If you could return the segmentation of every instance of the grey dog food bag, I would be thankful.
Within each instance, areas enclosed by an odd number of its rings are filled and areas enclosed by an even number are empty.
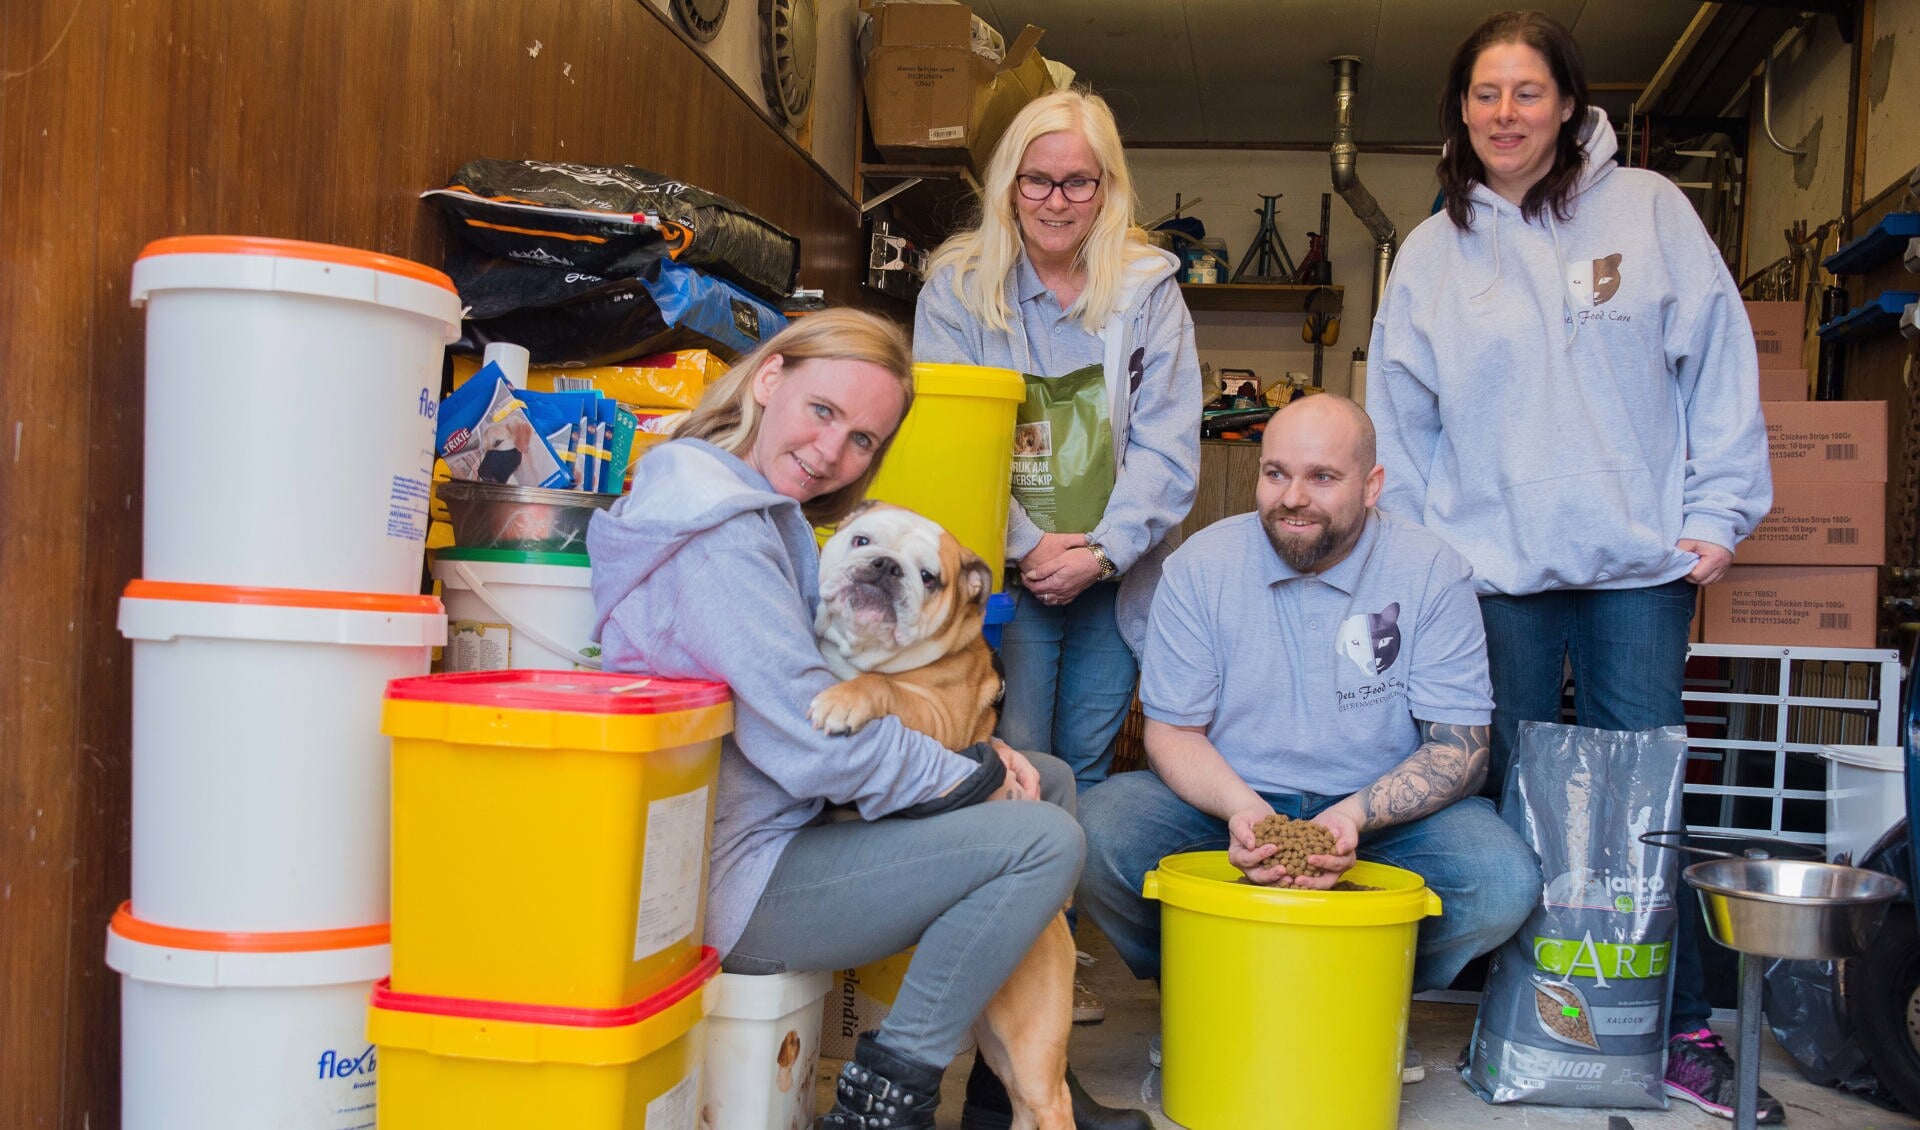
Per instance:
[[[1522,721],[1502,811],[1539,856],[1545,885],[1541,902],[1518,933],[1495,952],[1476,1018],[1467,1077],[1468,1086],[1490,1103],[1524,1102],[1573,1107],[1666,1108],[1663,1079],[1679,878],[1676,852],[1640,843],[1641,833],[1678,828],[1686,735],[1680,726],[1624,733]]]

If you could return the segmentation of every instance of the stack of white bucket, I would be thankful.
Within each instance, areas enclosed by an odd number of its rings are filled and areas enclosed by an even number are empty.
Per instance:
[[[378,727],[386,681],[427,672],[432,648],[445,641],[445,614],[436,598],[419,595],[442,349],[458,332],[460,302],[446,276],[412,262],[336,246],[258,238],[184,237],[150,243],[134,266],[131,300],[147,307],[143,578],[127,586],[118,625],[133,647],[132,896],[108,929],[107,964],[122,974],[123,1128],[222,1127],[353,1130],[373,1126],[375,1057],[364,1033],[367,990],[388,972],[388,743]]]

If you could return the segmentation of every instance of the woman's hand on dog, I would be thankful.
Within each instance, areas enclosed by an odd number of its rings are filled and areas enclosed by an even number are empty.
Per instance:
[[[1040,784],[1038,771],[1024,755],[995,737],[991,745],[1006,767],[1006,786],[996,794],[993,799],[1040,799]]]

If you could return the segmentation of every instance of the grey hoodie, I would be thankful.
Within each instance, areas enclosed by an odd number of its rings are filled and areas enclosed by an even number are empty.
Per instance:
[[[1171,548],[1166,540],[1190,512],[1198,485],[1200,409],[1204,398],[1191,318],[1175,277],[1178,260],[1157,248],[1141,248],[1127,267],[1117,307],[1119,311],[1099,336],[1087,335],[1076,321],[1056,327],[1059,311],[1023,256],[1005,282],[1005,300],[1015,315],[1011,333],[991,332],[968,312],[955,289],[952,268],[938,270],[922,290],[916,310],[913,353],[918,361],[993,366],[1050,377],[1064,376],[1087,362],[1060,364],[1044,373],[1035,357],[1091,355],[1103,365],[1110,398],[1110,418],[1115,433],[1116,481],[1101,521],[1088,535],[1103,547],[1121,574],[1117,617],[1119,629],[1137,655],[1144,644],[1147,616],[1162,561]],[[1016,500],[1010,505],[1006,551],[1009,562],[1016,562],[1038,545],[1042,533]],[[1060,342],[1047,336],[1054,329],[1086,340]],[[1035,338],[1050,346],[1036,350]]]
[[[811,726],[805,710],[816,693],[839,681],[824,665],[811,630],[818,601],[818,547],[797,501],[774,492],[766,479],[742,460],[700,440],[677,440],[652,450],[638,466],[631,492],[592,520],[588,533],[594,601],[605,669],[724,681],[732,689],[736,729],[722,743],[704,940],[725,955],[739,938],[786,843],[830,803],[855,805],[866,820],[878,818],[943,795],[971,776],[979,765],[884,716],[852,736],[830,737]]]
[[[1588,156],[1568,221],[1525,221],[1519,209],[1481,184],[1472,191],[1472,230],[1459,230],[1442,212],[1421,223],[1401,250],[1373,329],[1367,407],[1376,425],[1386,480],[1380,508],[1426,524],[1469,559],[1481,593],[1529,594],[1553,589],[1645,587],[1682,577],[1698,559],[1674,544],[1688,538],[1732,548],[1766,516],[1772,499],[1766,434],[1759,410],[1756,355],[1745,310],[1725,264],[1683,194],[1659,174],[1614,166],[1615,134],[1596,107],[1582,133]]]

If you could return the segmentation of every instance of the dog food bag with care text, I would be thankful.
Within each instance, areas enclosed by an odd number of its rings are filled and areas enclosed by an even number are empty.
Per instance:
[[[1467,1084],[1485,1100],[1566,1106],[1664,1109],[1665,1046],[1680,883],[1677,852],[1640,843],[1640,834],[1679,827],[1686,734],[1680,726],[1623,733],[1538,722],[1521,722],[1502,811],[1541,859],[1543,899],[1517,934],[1494,953],[1471,1039]]]

